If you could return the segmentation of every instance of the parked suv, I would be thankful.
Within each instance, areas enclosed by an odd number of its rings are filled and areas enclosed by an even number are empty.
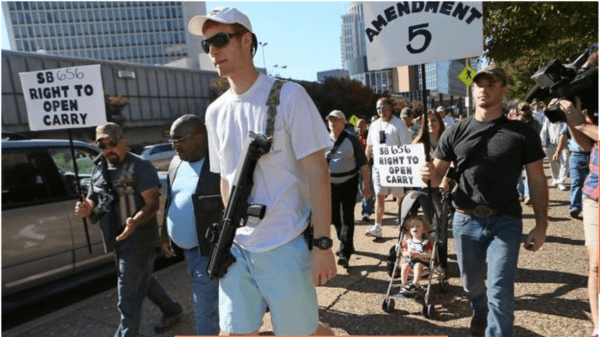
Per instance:
[[[83,220],[75,215],[74,207],[79,196],[73,166],[73,159],[69,142],[65,140],[2,140],[2,297],[65,277],[78,275],[83,272],[104,265],[114,265],[113,255],[104,253],[100,226],[87,222],[93,252],[89,254],[84,227]],[[91,174],[94,167],[93,160],[99,153],[98,149],[86,143],[74,141],[74,150],[83,195],[87,194]],[[162,186],[161,206],[164,203],[165,186]],[[160,225],[162,221],[162,206],[158,215]],[[164,180],[166,176],[162,174],[160,180]]]

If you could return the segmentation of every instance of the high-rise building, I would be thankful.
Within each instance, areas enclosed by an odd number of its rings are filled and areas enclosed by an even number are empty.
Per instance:
[[[341,19],[342,23],[342,33],[340,39],[342,62],[343,68],[349,72],[350,76],[367,72],[366,49],[366,44],[364,30],[364,25],[363,4],[360,2],[353,2],[348,8],[348,14],[342,15]]]
[[[198,68],[199,56],[202,52],[200,46],[202,38],[191,35],[187,30],[187,24],[193,15],[206,14],[205,2],[126,1],[82,1],[78,2],[56,1],[9,1],[2,3],[11,48],[17,51],[36,52],[75,57],[123,61],[153,65],[162,65],[187,58],[187,68]]]

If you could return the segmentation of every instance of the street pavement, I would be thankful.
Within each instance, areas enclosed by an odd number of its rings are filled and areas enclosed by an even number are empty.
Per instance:
[[[449,288],[446,294],[441,293],[434,284],[433,299],[435,314],[432,320],[420,315],[421,305],[413,301],[396,301],[394,311],[388,314],[382,310],[381,303],[390,283],[385,267],[389,249],[397,240],[398,232],[395,222],[397,205],[392,199],[387,198],[382,240],[374,240],[364,235],[365,230],[373,223],[373,215],[369,224],[360,220],[360,203],[356,206],[355,255],[351,257],[349,269],[338,267],[338,275],[325,286],[317,288],[320,310],[320,319],[331,327],[337,335],[455,336],[469,336],[468,330],[471,312],[458,278],[458,270],[451,231],[448,239],[449,251],[448,268]],[[515,292],[515,336],[522,337],[578,336],[585,337],[590,335],[592,327],[587,296],[587,256],[581,219],[571,219],[567,212],[568,192],[550,187],[549,230],[546,244],[536,253],[521,249]],[[111,289],[74,305],[9,330],[2,332],[3,336],[29,337],[33,336],[62,337],[75,336],[98,337],[113,336],[119,322],[116,289]],[[161,284],[185,309],[185,317],[170,330],[158,335],[154,333],[153,326],[160,318],[160,313],[150,301],[145,301],[140,336],[175,336],[194,335],[193,309],[189,276],[185,262],[181,262],[155,273]],[[532,208],[524,205],[524,236],[534,225]],[[268,313],[261,331],[261,335],[273,335]],[[391,292],[397,292],[398,286],[395,282]],[[334,240],[334,250],[339,242]]]

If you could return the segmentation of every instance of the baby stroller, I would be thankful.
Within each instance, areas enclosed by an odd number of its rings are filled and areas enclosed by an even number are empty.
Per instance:
[[[427,318],[433,318],[435,308],[432,302],[432,283],[437,282],[440,293],[445,293],[449,286],[445,272],[446,266],[447,228],[448,218],[444,213],[440,197],[434,192],[430,198],[427,192],[412,190],[407,193],[402,200],[399,217],[399,235],[398,242],[391,247],[388,259],[388,273],[390,281],[386,295],[382,302],[382,308],[386,313],[394,312],[395,300],[414,300],[422,305],[421,314]],[[428,241],[433,245],[427,266],[421,276],[421,280],[426,280],[426,285],[413,295],[408,295],[402,292],[392,295],[392,291],[395,282],[402,280],[400,276],[400,267],[404,259],[402,255],[401,243],[405,240],[406,236],[410,236],[409,229],[406,228],[406,220],[417,216],[421,216],[429,226],[425,231]],[[444,261],[440,258],[442,254]]]

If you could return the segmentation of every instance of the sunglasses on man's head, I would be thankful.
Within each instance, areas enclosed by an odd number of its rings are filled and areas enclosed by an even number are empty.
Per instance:
[[[117,146],[118,144],[118,142],[112,141],[112,140],[106,143],[98,142],[98,147],[102,150],[109,148],[113,148]]]
[[[211,45],[217,48],[225,47],[229,43],[231,38],[238,35],[242,35],[240,33],[221,32],[216,34],[213,36],[205,40],[201,43],[203,51],[207,54],[210,52],[210,47]]]
[[[380,105],[382,106],[377,106],[376,109],[379,110],[383,110],[387,108],[387,105]]]

